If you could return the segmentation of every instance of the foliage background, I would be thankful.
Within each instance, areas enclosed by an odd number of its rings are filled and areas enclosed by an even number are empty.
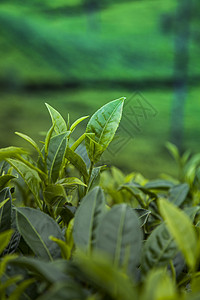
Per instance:
[[[131,1],[115,1],[75,0],[39,1],[0,1],[0,91],[1,100],[0,119],[0,146],[22,145],[21,139],[13,134],[17,131],[24,132],[37,140],[41,140],[41,133],[49,128],[50,121],[43,103],[47,102],[61,112],[65,120],[69,112],[72,121],[82,115],[91,115],[98,108],[110,100],[125,96],[130,99],[137,90],[158,112],[155,118],[149,118],[142,123],[141,131],[135,133],[126,145],[114,155],[108,155],[103,159],[127,171],[141,171],[145,176],[154,177],[163,171],[174,175],[173,162],[164,146],[166,141],[170,140],[175,142],[172,129],[181,118],[183,109],[184,122],[178,129],[181,137],[181,128],[185,130],[181,146],[182,150],[189,148],[193,152],[199,152],[199,115],[200,111],[198,82],[199,78],[199,5],[197,0],[190,1],[186,0],[180,2],[173,0],[159,1],[155,0]],[[173,105],[174,101],[179,104],[178,109]],[[175,109],[175,121],[172,113]],[[177,54],[186,53],[185,57]],[[188,4],[190,9],[185,9]]]

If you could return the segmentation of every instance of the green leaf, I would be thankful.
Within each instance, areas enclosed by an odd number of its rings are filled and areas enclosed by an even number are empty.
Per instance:
[[[11,228],[11,213],[12,197],[10,191],[11,190],[7,187],[0,191],[0,232],[2,232],[6,230]]]
[[[151,214],[151,211],[149,210],[137,208],[138,209],[134,209],[134,211],[138,214],[141,224],[140,226],[142,227],[143,226],[146,224],[150,214]]]
[[[56,182],[62,185],[63,186],[72,186],[76,185],[87,186],[86,184],[82,182],[79,178],[75,177],[66,177],[68,178],[63,178]]]
[[[54,205],[59,201],[62,199],[67,199],[67,196],[64,187],[60,184],[51,184],[47,185],[43,193],[45,202],[49,205]]]
[[[18,178],[16,176],[8,174],[6,174],[1,176],[0,177],[0,190],[2,190],[6,185],[7,184],[8,184],[11,179]]]
[[[27,279],[20,283],[16,288],[11,294],[10,296],[9,294],[9,300],[20,300],[23,293],[35,280],[36,279],[31,278],[29,279]]]
[[[16,132],[14,133],[21,137],[32,145],[38,153],[42,159],[44,159],[42,154],[38,146],[34,140],[27,135],[24,134],[19,132]]]
[[[102,218],[105,212],[105,200],[103,192],[100,187],[96,187],[88,193],[82,200],[81,203],[76,212],[74,222],[73,237],[76,244],[81,247],[85,248],[90,251],[91,247],[95,244],[96,240],[97,229]]]
[[[82,287],[81,286],[74,282],[59,282],[55,284],[45,293],[46,294],[40,296],[37,300],[53,300],[57,299],[62,300],[83,300],[87,299]]]
[[[53,132],[55,125],[55,123],[54,123],[49,130],[46,135],[45,139],[44,152],[45,157],[45,161],[46,163],[46,159],[48,154],[49,144],[52,137]]]
[[[144,300],[162,300],[166,299],[170,300],[180,299],[180,295],[177,299],[176,296],[176,290],[173,282],[169,275],[165,269],[155,269],[150,272],[147,277],[145,281],[141,295],[141,299]]]
[[[90,116],[85,116],[83,117],[82,117],[78,119],[71,125],[70,130],[71,131],[73,131],[79,123],[83,121],[84,120]]]
[[[40,196],[39,196],[41,180],[37,172],[22,162],[17,160],[11,159],[7,159],[7,160],[12,167],[19,173],[27,185],[30,190],[33,194],[37,202],[37,204],[40,208],[40,209],[42,208],[41,203]]]
[[[62,133],[51,138],[49,145],[48,153],[46,162],[47,164],[47,169],[49,173],[49,180],[55,182],[59,176],[59,173],[64,159],[66,147],[66,140],[68,133]]]
[[[197,255],[197,238],[194,226],[193,227],[192,223],[187,215],[172,203],[164,199],[160,199],[159,202],[160,213],[166,222],[168,228],[171,234],[174,238],[188,265],[190,268],[194,269],[196,263]]]
[[[8,158],[18,158],[19,156],[19,155],[23,154],[27,154],[27,152],[21,148],[17,147],[6,147],[8,148],[4,148],[0,149],[0,161],[3,160],[7,159]]]
[[[52,236],[50,236],[50,239],[55,242],[56,242],[59,247],[60,247],[62,256],[63,259],[67,259],[68,260],[70,258],[71,254],[71,250],[70,248],[65,241],[59,239]]]
[[[129,300],[138,299],[137,292],[132,282],[128,276],[127,276],[117,268],[111,262],[106,256],[99,254],[95,252],[91,255],[88,256],[83,253],[77,252],[75,258],[75,262],[84,274],[84,280],[85,276],[89,282],[96,287],[97,287],[105,293],[111,297],[111,299],[120,300]]]
[[[65,121],[59,112],[49,105],[50,104],[45,103],[46,106],[50,114],[52,121],[53,125],[55,122],[55,126],[54,129],[56,133],[56,134],[60,134],[66,132],[67,130],[67,126]]]
[[[153,180],[148,182],[147,184],[146,182],[145,188],[148,189],[168,190],[168,189],[173,187],[174,185],[171,181],[167,180],[157,179],[158,180]]]
[[[100,147],[101,145],[101,150],[94,147],[93,151],[91,151],[91,144],[88,138],[85,140],[86,144],[86,147],[88,154],[89,157],[92,162],[96,162],[98,158],[108,146],[112,140],[119,125],[121,119],[122,113],[123,104],[125,99],[123,96],[122,98],[112,101],[108,103],[102,107],[93,115],[89,121],[86,129],[86,133],[91,133],[95,135],[93,139],[95,143],[96,142],[95,146],[99,145]]]
[[[185,200],[189,191],[189,185],[187,183],[183,183],[183,184],[176,185],[171,188],[170,187],[169,194],[169,201],[176,205],[176,206],[180,207],[183,203]]]
[[[13,231],[14,230],[11,229],[7,230],[3,232],[0,233],[0,256],[4,250],[8,245],[11,239],[13,232]]]
[[[26,268],[32,272],[34,272],[37,277],[40,278],[44,279],[46,281],[51,284],[57,281],[61,281],[68,280],[68,276],[63,273],[55,266],[52,263],[43,261],[42,260],[31,257],[19,257],[14,260],[10,261],[12,265],[16,265],[23,268]],[[53,244],[57,246],[54,242]]]
[[[130,206],[124,204],[120,204],[112,207],[103,218],[100,224],[98,229],[96,247],[110,255],[116,265],[126,266],[126,263],[130,271],[133,271],[136,266],[140,260],[140,254],[142,243],[142,232],[140,228],[140,223],[137,215]]]
[[[56,244],[49,239],[50,234],[62,240],[63,236],[60,228],[56,222],[52,218],[46,214],[38,210],[31,208],[16,208],[16,218],[17,226],[18,230],[28,245],[37,256],[45,260],[52,260],[56,258],[60,257],[61,253],[60,254],[60,249],[57,244]]]
[[[173,238],[169,233],[164,223],[162,223],[155,229],[153,231],[145,243],[142,252],[141,264],[141,268],[143,273],[146,273],[153,268],[155,268],[168,265],[169,262],[174,258],[178,251],[177,246]]]
[[[67,148],[65,153],[65,157],[70,161],[70,163],[74,165],[75,167],[81,174],[84,178],[85,182],[89,181],[88,180],[88,174],[86,165],[83,159],[75,152],[68,147]]]
[[[180,159],[180,155],[177,147],[173,144],[169,142],[167,142],[166,145],[166,147],[172,156],[175,160],[175,161],[179,163]]]

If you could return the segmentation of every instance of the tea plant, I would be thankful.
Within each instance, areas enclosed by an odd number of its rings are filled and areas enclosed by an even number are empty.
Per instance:
[[[0,299],[80,299],[153,300],[172,299],[191,300],[200,298],[200,275],[199,270],[200,248],[199,161],[199,155],[192,156],[187,153],[181,156],[173,144],[168,144],[168,148],[178,162],[179,170],[178,178],[167,177],[149,181],[140,174],[136,173],[125,175],[115,167],[108,168],[97,165],[103,153],[109,145],[113,138],[121,119],[124,98],[120,98],[103,106],[90,118],[85,131],[77,140],[73,140],[72,134],[78,124],[88,117],[82,117],[70,125],[54,108],[46,104],[52,120],[52,125],[48,132],[41,148],[31,137],[21,133],[16,133],[28,142],[36,151],[38,158],[34,159],[25,149],[14,147],[0,149],[0,235]]]

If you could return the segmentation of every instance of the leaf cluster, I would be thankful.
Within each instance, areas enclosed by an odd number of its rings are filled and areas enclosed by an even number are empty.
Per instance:
[[[47,133],[41,147],[30,137],[21,133],[16,133],[31,145],[37,154],[36,159],[24,149],[15,147],[0,149],[0,292],[1,299],[36,299],[40,300],[53,299],[85,299],[89,300],[114,299],[118,300],[125,299],[153,300],[170,299],[192,300],[200,298],[199,277],[200,241],[199,168],[200,164],[199,155],[180,154],[174,145],[168,143],[167,147],[177,163],[179,170],[178,179],[163,175],[160,179],[148,180],[138,173],[124,174],[114,166],[109,169],[99,164],[101,156],[112,140],[119,125],[122,114],[124,97],[110,102],[98,110],[89,120],[84,133],[75,141],[72,136],[77,125],[88,117],[83,117],[70,124],[69,120],[66,122],[59,112],[46,103],[53,124]]]

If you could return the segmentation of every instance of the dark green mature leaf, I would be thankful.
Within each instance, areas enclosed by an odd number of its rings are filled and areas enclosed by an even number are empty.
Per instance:
[[[67,126],[65,121],[59,112],[49,105],[50,104],[45,103],[46,106],[50,114],[52,121],[53,125],[55,122],[55,126],[54,129],[56,133],[56,134],[60,134],[66,132],[67,130]]]
[[[60,228],[56,222],[52,218],[46,214],[38,210],[30,208],[16,208],[16,218],[18,230],[26,242],[35,254],[39,257],[45,260],[52,260],[61,257],[60,249],[58,245],[49,239],[49,236],[52,235],[62,240],[63,239],[63,235]]]
[[[89,250],[90,250],[92,245],[95,244],[96,240],[97,229],[105,212],[105,198],[102,190],[100,187],[96,187],[88,193],[82,200],[80,205],[77,210],[75,216],[73,233],[73,237],[76,244]]]
[[[37,172],[22,162],[17,160],[11,159],[7,159],[7,160],[12,167],[19,173],[27,185],[30,190],[33,194],[36,200],[39,207],[41,208],[41,201],[39,196],[41,179],[40,178]]]
[[[63,162],[65,154],[65,152],[67,144],[66,139],[69,133],[62,133],[51,138],[50,141],[48,151],[47,159],[46,161],[47,165],[47,169],[49,173],[49,178],[51,182],[51,179],[54,183],[56,181],[59,175],[59,172]]]
[[[108,146],[112,140],[121,120],[123,104],[125,99],[123,96],[122,98],[112,101],[102,107],[93,115],[89,121],[86,129],[86,133],[90,134],[94,134],[94,137],[91,137],[91,139],[95,141],[94,147],[91,152],[91,143],[90,139],[85,139],[87,152],[89,157],[92,162],[96,162],[99,158],[99,157]],[[100,150],[98,146],[98,151],[94,148],[99,145],[101,148]]]
[[[74,282],[60,282],[55,284],[54,284],[52,288],[45,293],[45,294],[38,298],[38,300],[53,300],[57,299],[62,300],[84,300],[86,299],[86,295],[78,284]]]
[[[145,244],[142,251],[141,266],[143,273],[146,273],[153,268],[161,267],[162,266],[166,266],[169,262],[171,260],[174,258],[178,251],[177,246],[173,238],[169,233],[164,223],[162,223],[155,229],[153,231],[150,235]]]
[[[53,206],[54,205],[59,201],[62,199],[66,199],[67,196],[64,187],[60,184],[50,184],[48,185],[47,185],[43,193],[45,202],[48,204]]]
[[[70,161],[70,163],[74,165],[84,178],[85,182],[89,181],[88,180],[88,176],[89,176],[88,174],[86,165],[83,159],[75,152],[68,147],[67,148],[65,153],[65,157]]]
[[[29,257],[20,257],[13,260],[12,260],[11,264],[16,265],[21,267],[26,268],[32,272],[34,272],[37,277],[41,278],[49,283],[53,283],[59,281],[63,281],[68,279],[68,276],[66,275],[62,272],[55,266],[52,263],[43,261],[35,258]]]
[[[170,187],[169,194],[169,201],[178,206],[179,208],[182,205],[186,198],[189,191],[189,185],[187,183],[183,183],[183,184],[176,185],[171,188]]]
[[[197,243],[198,245],[195,229],[191,221],[187,215],[172,203],[164,199],[160,199],[159,202],[160,213],[166,222],[168,228],[171,234],[174,238],[188,265],[189,266],[193,269],[195,267],[197,256]]]
[[[10,191],[11,190],[7,187],[0,191],[0,205],[3,204],[3,200],[4,202],[7,198],[8,199],[0,209],[0,232],[2,232],[6,230],[11,228],[11,215],[12,197]]]
[[[170,181],[168,180],[156,179],[158,180],[153,180],[148,182],[147,184],[146,182],[145,188],[148,189],[154,189],[163,190],[167,190],[175,185]]]
[[[142,232],[140,228],[140,224],[138,216],[131,207],[125,204],[118,205],[114,205],[111,209],[103,218],[98,229],[96,247],[101,250],[107,253],[111,256],[113,260],[116,265],[123,265],[132,271],[140,260],[140,254],[142,243]]]

